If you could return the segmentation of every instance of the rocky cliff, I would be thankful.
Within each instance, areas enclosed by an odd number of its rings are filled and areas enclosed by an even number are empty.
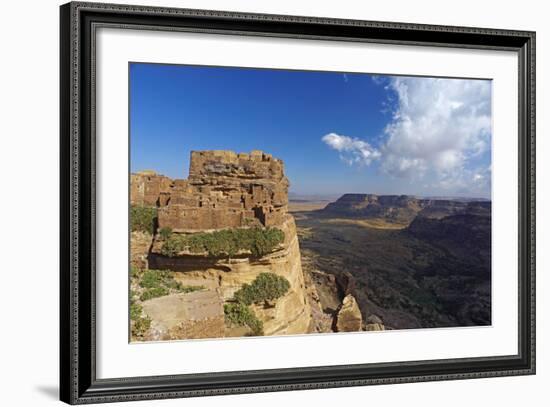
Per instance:
[[[305,285],[294,218],[287,212],[288,198],[288,184],[282,161],[260,151],[238,154],[228,151],[199,151],[191,153],[190,177],[185,180],[173,180],[150,172],[132,174],[131,201],[132,205],[152,205],[157,208],[158,217],[155,221],[155,232],[151,235],[147,251],[144,244],[146,233],[132,232],[131,259],[134,266],[169,271],[173,287],[180,287],[179,291],[141,301],[141,318],[150,318],[150,326],[140,339],[153,340],[237,336],[257,334],[250,323],[259,320],[264,335],[301,334],[313,331],[312,312]],[[245,287],[252,287],[260,275],[275,275],[288,282],[288,288],[275,299],[236,305],[234,296]],[[227,318],[228,309],[241,312]],[[141,283],[137,281],[135,286],[138,291]],[[281,237],[270,242],[271,236]]]

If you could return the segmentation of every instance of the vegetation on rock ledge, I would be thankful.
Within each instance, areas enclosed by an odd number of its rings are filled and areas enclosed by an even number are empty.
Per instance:
[[[172,233],[172,229],[169,227],[164,227],[159,230],[159,235],[161,239],[165,241],[170,237]]]
[[[227,320],[234,324],[244,326],[248,326],[251,330],[253,335],[263,335],[263,324],[249,307],[244,304],[236,302],[238,303],[229,303],[224,305],[224,313]]]
[[[137,276],[139,280],[139,287],[144,288],[139,297],[142,302],[150,299],[167,295],[171,293],[187,293],[203,289],[203,286],[191,286],[183,285],[174,279],[172,271],[164,270],[145,270],[141,272],[137,271]]]
[[[261,303],[275,300],[285,295],[290,288],[290,284],[286,278],[277,275],[273,273],[260,273],[251,284],[244,284],[234,295],[233,302],[224,305],[224,311],[226,319],[233,324],[244,326],[248,326],[251,330],[253,335],[263,335],[263,324],[249,307],[249,305]]]
[[[236,301],[247,305],[256,304],[277,299],[286,294],[290,287],[290,284],[286,278],[277,275],[273,273],[262,273],[250,284],[245,284],[234,294],[234,298]]]
[[[187,250],[194,253],[201,253],[206,252],[210,256],[216,257],[225,255],[230,257],[236,254],[240,251],[249,251],[254,257],[260,257],[271,252],[280,244],[284,241],[284,234],[280,229],[272,228],[261,228],[260,227],[245,229],[228,229],[216,231],[208,233],[198,233],[189,235],[177,234],[172,233],[166,238],[161,250],[162,254],[171,257],[176,256],[180,251]]]
[[[155,231],[157,219],[157,209],[153,207],[137,206],[131,206],[130,219],[131,231],[137,231],[146,232],[152,235]]]
[[[145,313],[141,302],[154,298],[177,293],[187,293],[204,289],[204,286],[193,286],[183,285],[174,279],[173,272],[168,270],[144,270],[132,266],[131,271],[130,313],[131,329],[132,338],[143,339],[149,330],[152,322],[150,317]]]
[[[151,325],[151,320],[148,316],[143,314],[143,309],[141,305],[135,302],[135,300],[131,297],[130,304],[130,314],[131,336],[139,338],[143,338],[146,333],[149,329]]]

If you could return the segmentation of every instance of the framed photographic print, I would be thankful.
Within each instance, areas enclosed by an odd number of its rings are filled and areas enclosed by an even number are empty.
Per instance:
[[[102,4],[74,2],[61,6],[61,400],[72,404],[530,374],[535,374],[535,40],[534,32]]]

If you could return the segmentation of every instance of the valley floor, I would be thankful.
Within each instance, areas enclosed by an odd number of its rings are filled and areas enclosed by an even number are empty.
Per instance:
[[[390,223],[377,219],[359,220],[334,217],[317,210],[294,211],[298,229],[304,273],[309,274],[315,283],[326,312],[331,312],[345,294],[340,284],[337,290],[327,287],[325,274],[332,275],[341,281],[343,275],[347,275],[347,291],[352,293],[358,301],[364,320],[373,314],[382,319],[387,328],[392,329],[485,325],[491,324],[490,291],[491,276],[490,265],[490,254],[452,244],[447,241],[432,241],[415,237],[407,229],[407,225]]]

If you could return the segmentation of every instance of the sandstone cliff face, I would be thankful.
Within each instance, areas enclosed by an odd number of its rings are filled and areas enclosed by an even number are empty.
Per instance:
[[[158,252],[162,246],[157,244],[153,246],[153,253],[150,259],[150,268],[157,269],[167,269],[176,271],[175,279],[183,285],[198,286],[204,286],[207,290],[216,294],[222,302],[231,300],[235,292],[241,288],[245,283],[250,284],[262,273],[269,272],[279,275],[287,279],[291,285],[289,291],[275,302],[273,306],[253,305],[254,312],[263,323],[265,335],[297,334],[309,332],[311,323],[311,308],[306,300],[306,292],[300,257],[299,245],[293,216],[287,215],[285,221],[278,226],[285,234],[285,241],[278,250],[260,258],[245,257],[232,259],[220,258],[211,258],[199,255],[192,255],[172,257],[166,257]]]
[[[311,307],[308,299],[302,270],[299,245],[294,218],[287,213],[288,197],[288,183],[282,161],[260,151],[254,151],[249,154],[238,154],[227,151],[201,151],[192,153],[188,180],[170,180],[166,183],[165,177],[148,174],[132,174],[131,201],[139,206],[153,203],[158,209],[158,228],[170,228],[172,233],[187,236],[224,229],[258,227],[274,227],[284,232],[284,241],[269,253],[257,258],[245,252],[232,256],[210,256],[206,253],[180,252],[172,256],[163,255],[164,238],[157,234],[151,239],[145,251],[142,235],[132,234],[132,263],[139,267],[145,263],[151,270],[170,270],[174,272],[174,279],[183,286],[201,287],[201,291],[166,296],[144,301],[143,308],[152,321],[148,339],[178,339],[246,335],[251,332],[223,324],[223,304],[231,300],[237,290],[252,282],[262,273],[269,272],[285,278],[291,286],[286,293],[271,304],[254,304],[250,307],[263,325],[263,335],[300,334],[311,332],[313,328]]]

